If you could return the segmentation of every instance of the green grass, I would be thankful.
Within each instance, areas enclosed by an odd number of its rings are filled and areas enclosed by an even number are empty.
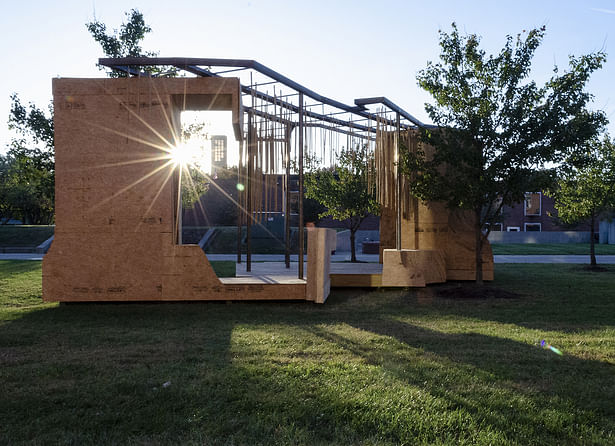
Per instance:
[[[585,255],[589,256],[590,250],[590,243],[560,243],[552,244],[512,243],[510,244],[491,244],[493,254],[520,255]],[[615,245],[601,244],[595,243],[595,253],[598,255],[615,255]]]
[[[236,253],[237,247],[237,227],[218,227],[216,236],[211,243],[206,249],[206,253],[213,254]],[[253,254],[285,254],[285,248],[284,239],[269,238],[252,238],[251,243],[251,249]],[[294,235],[292,238],[293,242],[291,245],[291,253],[297,253],[296,227],[294,229]],[[246,246],[244,243],[242,252],[246,253]],[[245,237],[245,227],[243,233]]]
[[[236,277],[236,265],[235,261],[210,261],[210,263],[215,272],[218,277]]]
[[[54,234],[54,226],[13,225],[0,225],[0,247],[36,247],[42,243]]]
[[[326,304],[290,303],[96,304],[62,305],[40,303],[40,262],[0,261],[0,444],[198,444],[217,445],[336,444],[383,445],[412,444],[615,444],[615,267],[604,273],[584,271],[577,265],[496,265],[496,285],[523,295],[517,299],[460,300],[435,298],[433,286],[422,290],[334,290]],[[564,352],[561,357],[536,345],[543,338]]]

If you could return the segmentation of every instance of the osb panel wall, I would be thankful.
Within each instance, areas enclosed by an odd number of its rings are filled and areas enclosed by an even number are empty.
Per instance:
[[[412,196],[406,196],[401,198],[408,203],[408,212],[403,214],[401,227],[402,237],[401,249],[440,250],[444,252],[446,264],[446,274],[447,280],[475,280],[475,238],[474,227],[475,217],[472,212],[459,210],[451,211],[442,203],[432,202],[424,203]],[[386,207],[381,208],[380,235],[380,259],[384,249],[394,249],[396,245],[396,209],[392,206]],[[493,256],[489,242],[485,241],[483,248],[483,275],[485,280],[493,280]],[[428,146],[423,148],[428,154],[434,147]]]
[[[132,78],[128,79],[53,79],[56,164],[56,226],[54,243],[43,261],[43,298],[47,301],[90,301],[226,299],[305,299],[305,285],[224,285],[218,279],[199,246],[178,246],[174,243],[176,192],[175,169],[159,146],[169,149],[179,126],[179,114],[182,109],[230,109],[233,113],[233,124],[238,136],[241,128],[240,92],[238,79],[213,79],[185,78],[165,79]]]
[[[444,251],[446,264],[446,274],[447,280],[475,280],[475,245],[474,224],[475,218],[473,213],[465,211],[450,211],[440,203],[432,203],[424,204],[416,200],[409,214],[402,217],[402,249],[439,250]],[[383,208],[381,213],[380,232],[380,249],[395,249],[395,208]],[[487,240],[483,248],[483,272],[485,280],[493,280],[493,257],[490,245]]]

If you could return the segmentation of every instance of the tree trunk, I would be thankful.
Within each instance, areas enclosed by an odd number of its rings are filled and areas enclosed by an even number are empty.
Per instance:
[[[480,217],[481,213],[480,210],[475,212],[476,216],[475,229],[475,255],[476,281],[475,279],[476,284],[482,286],[484,282],[483,282],[482,259],[482,247],[483,243],[482,236],[482,228],[480,224]]]
[[[595,253],[595,241],[594,243],[595,235],[595,228],[594,230],[595,222],[595,215],[593,211],[591,214],[590,242],[590,263],[592,268],[597,266],[595,265],[597,265]]]
[[[356,254],[355,241],[355,237],[357,229],[358,228],[351,228],[350,231],[350,235],[351,255],[351,262],[357,262]]]

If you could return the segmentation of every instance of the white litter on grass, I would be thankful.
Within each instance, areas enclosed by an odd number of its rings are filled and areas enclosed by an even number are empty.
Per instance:
[[[169,387],[171,385],[171,381],[168,381],[162,384],[163,389],[164,388]]]

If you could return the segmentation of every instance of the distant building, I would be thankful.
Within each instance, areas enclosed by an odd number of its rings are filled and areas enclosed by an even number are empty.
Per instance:
[[[529,192],[525,194],[525,200],[517,205],[511,207],[507,206],[503,206],[500,222],[493,225],[492,231],[523,232],[574,231],[590,231],[590,226],[589,222],[584,222],[574,225],[566,225],[557,220],[558,215],[553,198],[547,196],[540,192]],[[596,221],[595,230],[598,230],[598,223]]]
[[[218,170],[227,168],[227,135],[213,135],[211,138],[211,165],[212,175],[215,175]]]

